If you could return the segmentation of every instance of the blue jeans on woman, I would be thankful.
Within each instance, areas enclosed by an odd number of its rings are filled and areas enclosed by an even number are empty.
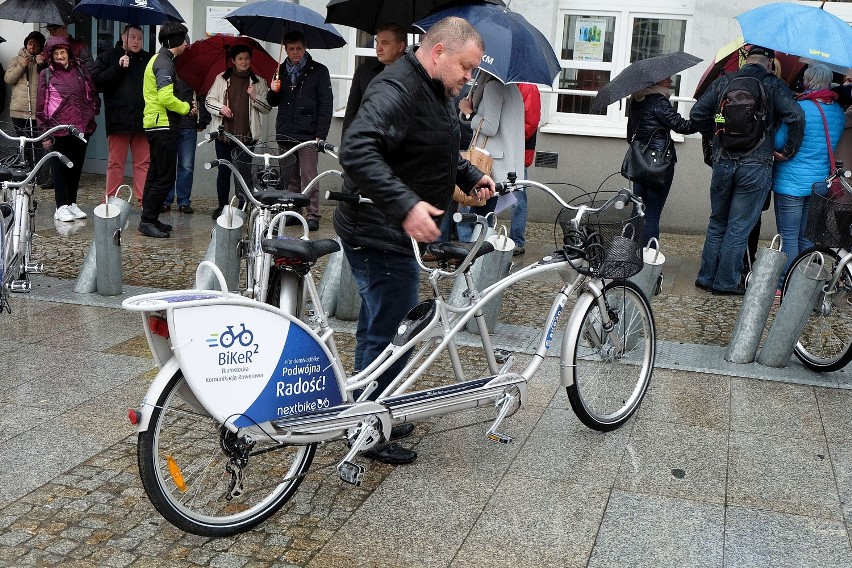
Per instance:
[[[696,282],[703,286],[726,292],[739,290],[748,236],[760,216],[767,194],[771,189],[772,169],[772,157],[753,156],[737,159],[720,157],[714,165],[710,190],[711,212],[704,246],[701,257],[701,265]]]
[[[410,309],[417,305],[419,297],[419,268],[413,255],[364,247],[353,247],[342,241],[342,248],[350,266],[361,300],[361,306],[357,324],[354,368],[356,372],[365,369],[377,358],[392,340],[400,323]],[[379,385],[370,398],[375,399],[401,371],[407,362],[408,357],[404,356],[391,366],[378,380]]]
[[[793,261],[801,252],[813,246],[813,243],[804,236],[807,223],[810,196],[799,197],[775,193],[774,198],[774,207],[778,232],[782,239],[782,250],[787,256],[787,260],[782,277],[779,283],[779,289],[783,283],[784,277]]]
[[[633,190],[634,194],[642,199],[645,206],[645,215],[643,221],[643,232],[642,243],[644,247],[652,237],[659,241],[659,225],[661,214],[672,186],[674,173],[674,167],[670,167],[666,172],[664,180],[664,184],[662,188],[656,188],[647,186],[637,183],[633,183]]]

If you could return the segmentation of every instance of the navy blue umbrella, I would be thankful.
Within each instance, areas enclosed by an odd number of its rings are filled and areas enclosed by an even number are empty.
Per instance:
[[[561,66],[552,46],[542,33],[519,14],[511,11],[507,8],[485,3],[461,5],[441,10],[415,23],[414,27],[426,32],[433,24],[446,17],[455,16],[467,20],[481,35],[485,43],[485,50],[480,69],[505,83],[535,83],[552,86],[554,78],[561,72]]]
[[[333,26],[327,23],[320,14],[306,7],[281,0],[263,0],[245,5],[229,13],[225,18],[243,35],[260,40],[281,43],[285,34],[291,31],[299,31],[305,36],[307,49],[330,49],[344,46],[346,42]]]
[[[394,24],[402,27],[406,32],[410,31],[413,24],[436,10],[446,8],[451,5],[468,4],[474,0],[330,0],[327,6],[326,22],[349,26],[374,34],[380,26]],[[504,0],[482,0],[496,5],[505,6]]]
[[[168,0],[81,0],[73,10],[100,20],[110,20],[139,25],[159,25],[169,21],[184,22],[183,18]]]

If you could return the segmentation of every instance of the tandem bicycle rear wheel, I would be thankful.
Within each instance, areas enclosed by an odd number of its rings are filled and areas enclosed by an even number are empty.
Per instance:
[[[144,489],[153,505],[166,520],[184,531],[207,537],[224,537],[247,531],[270,517],[290,499],[298,488],[314,457],[317,445],[283,446],[271,439],[247,440],[222,427],[200,405],[190,390],[182,374],[178,371],[163,391],[152,413],[148,429],[138,435],[138,464]]]

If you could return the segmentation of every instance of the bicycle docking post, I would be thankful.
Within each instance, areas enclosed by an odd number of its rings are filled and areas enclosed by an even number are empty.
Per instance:
[[[94,232],[96,276],[97,291],[99,295],[107,296],[120,295],[122,291],[121,242],[121,216],[119,207],[108,203],[98,205],[94,211]]]
[[[95,236],[89,248],[82,264],[80,270],[74,289],[75,293],[93,293],[98,291],[97,282],[96,245],[97,236]],[[121,185],[116,191],[116,195],[108,198],[107,203],[112,210],[113,206],[119,210],[119,226],[122,230],[126,228],[131,208],[130,202],[117,196],[118,191],[125,187],[131,191],[130,196],[132,196],[132,189],[127,185]]]
[[[214,254],[213,260],[223,273],[229,290],[235,290],[239,289],[240,265],[240,247],[242,236],[243,219],[238,214],[223,214],[216,221],[213,240]]]
[[[813,310],[823,310],[823,290],[831,275],[820,252],[814,252],[806,264],[801,266],[801,270],[796,270],[787,276],[790,280],[780,307],[757,359],[758,364],[779,368],[787,365],[810,315]]]
[[[758,251],[757,258],[750,276],[748,286],[734,327],[729,345],[724,358],[732,363],[752,363],[757,352],[760,340],[770,312],[778,282],[783,272],[788,256],[780,250],[782,245],[780,236],[776,236],[769,247]],[[777,238],[778,249],[773,248]]]

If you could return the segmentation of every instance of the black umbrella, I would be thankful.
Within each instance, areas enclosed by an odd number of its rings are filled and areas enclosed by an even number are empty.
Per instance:
[[[592,104],[592,112],[601,111],[607,106],[642,89],[655,84],[669,77],[693,66],[703,60],[682,51],[641,60],[633,63],[627,67],[606,85],[600,89]]]
[[[5,0],[0,6],[0,18],[25,23],[66,24],[79,22],[83,19],[72,12],[74,5],[67,0]]]
[[[348,26],[365,31],[371,34],[375,34],[378,27],[390,24],[397,24],[407,32],[411,32],[413,24],[436,10],[459,5],[474,3],[475,0],[331,0],[327,5],[326,22]],[[479,1],[502,6],[506,6],[502,0],[481,0]]]

